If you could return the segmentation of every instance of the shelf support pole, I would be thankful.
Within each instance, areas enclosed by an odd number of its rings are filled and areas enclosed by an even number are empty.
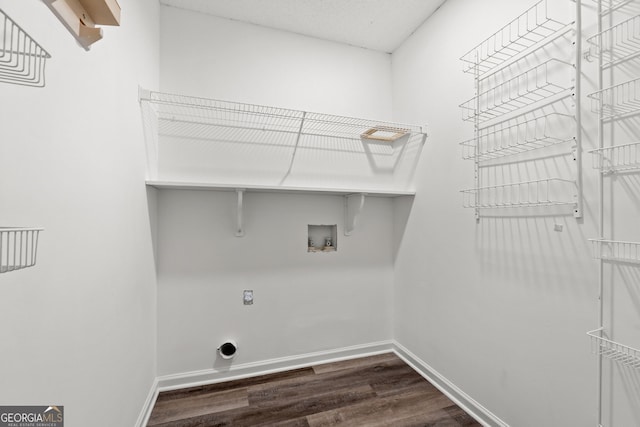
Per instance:
[[[576,120],[576,146],[575,150],[576,172],[576,183],[577,187],[576,206],[574,209],[574,218],[583,218],[583,163],[582,159],[583,155],[582,138],[582,96],[581,92],[582,56],[582,0],[575,0],[576,9],[575,30],[575,74],[574,97]]]
[[[355,229],[357,224],[358,219],[361,213],[364,206],[365,199],[366,193],[361,193],[357,194],[352,194],[344,196],[345,227],[344,232],[345,236],[350,236]]]
[[[243,197],[245,190],[243,189],[236,189],[237,201],[237,212],[235,237],[244,237],[244,228],[243,221],[244,217],[243,206]]]

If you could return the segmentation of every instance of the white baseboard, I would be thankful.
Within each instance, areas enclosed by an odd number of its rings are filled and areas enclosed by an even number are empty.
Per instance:
[[[387,341],[377,342],[293,356],[272,359],[256,362],[234,365],[224,370],[210,369],[157,377],[158,391],[164,391],[210,384],[279,372],[306,367],[321,363],[325,363],[385,353],[393,351],[393,341]]]
[[[409,365],[460,407],[485,427],[509,427],[509,425],[503,421],[464,392],[426,363],[400,344],[394,341],[394,352]]]
[[[145,427],[148,421],[156,401],[159,393],[158,382],[157,377],[153,382],[142,409],[136,422],[135,427]]]
[[[327,363],[392,352],[396,354],[409,365],[465,411],[472,416],[485,427],[509,427],[508,425],[465,393],[427,364],[400,344],[394,341],[377,342],[331,350],[305,354],[237,365],[224,370],[211,369],[161,376],[155,379],[135,427],[145,427],[157,398],[159,392],[229,381],[301,368],[323,363]]]

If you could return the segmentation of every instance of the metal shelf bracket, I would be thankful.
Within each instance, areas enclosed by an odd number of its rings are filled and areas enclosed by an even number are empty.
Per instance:
[[[244,227],[243,223],[244,217],[244,209],[243,198],[245,190],[243,189],[236,189],[237,201],[237,209],[236,226],[235,237],[244,237]]]
[[[360,193],[358,194],[352,194],[344,196],[345,227],[345,231],[344,232],[345,236],[350,236],[355,229],[360,215],[363,209],[365,200],[366,193]]]

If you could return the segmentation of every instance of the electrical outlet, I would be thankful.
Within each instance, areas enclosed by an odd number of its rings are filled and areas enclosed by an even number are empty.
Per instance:
[[[252,305],[253,303],[253,290],[244,290],[243,293],[243,304],[246,305]]]

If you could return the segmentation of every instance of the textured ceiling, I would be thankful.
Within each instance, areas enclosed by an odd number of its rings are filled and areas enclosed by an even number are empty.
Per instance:
[[[392,52],[426,20],[445,0],[160,0],[161,4],[182,8],[226,18],[332,41],[384,52]]]

